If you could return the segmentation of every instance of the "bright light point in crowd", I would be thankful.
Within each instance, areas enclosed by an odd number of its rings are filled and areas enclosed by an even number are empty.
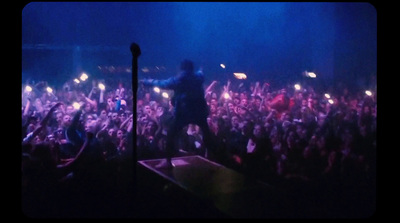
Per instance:
[[[79,84],[80,82],[76,77],[74,80],[75,83]]]
[[[294,86],[295,90],[300,90],[301,88],[302,87],[298,84],[295,84]]]
[[[335,103],[334,102],[332,99],[330,99],[327,101],[331,104]]]
[[[25,89],[25,91],[30,92],[32,91],[32,88],[30,86],[26,86]]]
[[[331,96],[327,93],[325,93],[324,96],[329,99],[330,97]]]
[[[100,84],[99,82],[98,87],[100,90],[105,90],[105,85],[101,83]]]
[[[168,93],[164,92],[162,93],[162,97],[166,98],[170,98],[169,97]]]
[[[231,96],[227,93],[224,93],[224,97],[225,99],[229,99],[230,97]]]
[[[160,93],[160,88],[156,87],[154,87],[153,90],[154,92],[159,93]]]
[[[224,64],[220,64],[221,68],[225,69],[225,65]]]
[[[82,73],[80,77],[80,80],[85,81],[88,77],[89,76],[85,73]]]
[[[366,95],[371,96],[372,94],[372,92],[368,90],[366,90],[365,93]]]
[[[80,108],[80,104],[77,102],[75,102],[71,105],[75,108],[74,109],[78,110]]]
[[[141,71],[145,73],[149,72],[149,69],[147,67],[145,67],[140,70],[143,70]]]
[[[316,78],[316,74],[312,72],[308,72],[308,77],[312,78]]]
[[[233,73],[235,77],[235,78],[240,79],[246,79],[247,77],[245,73]]]
[[[48,93],[52,93],[53,92],[52,88],[48,87],[47,86],[46,90]]]

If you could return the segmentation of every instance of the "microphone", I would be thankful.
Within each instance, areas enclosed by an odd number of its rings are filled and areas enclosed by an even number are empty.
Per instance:
[[[132,56],[136,58],[140,56],[141,55],[141,51],[139,45],[135,43],[132,43],[130,46],[130,50],[132,54]]]

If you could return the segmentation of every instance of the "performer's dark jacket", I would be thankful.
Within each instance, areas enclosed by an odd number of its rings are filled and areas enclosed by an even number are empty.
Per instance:
[[[195,123],[199,120],[207,118],[209,111],[204,95],[203,82],[204,84],[204,76],[202,72],[191,73],[189,72],[181,72],[180,74],[174,77],[164,80],[156,80],[148,79],[143,81],[144,86],[152,87],[156,86],[162,89],[166,89],[173,90],[174,94],[171,100],[172,104],[174,107],[174,115],[176,120],[191,123]]]

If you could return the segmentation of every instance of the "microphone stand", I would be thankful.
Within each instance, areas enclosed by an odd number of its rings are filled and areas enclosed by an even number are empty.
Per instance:
[[[137,159],[138,161],[137,154],[137,145],[136,140],[137,134],[136,130],[137,124],[137,102],[138,78],[138,58],[141,54],[141,51],[139,45],[133,42],[130,46],[130,50],[132,54],[132,79],[133,101],[133,129],[135,129],[134,134],[132,134],[133,153],[133,181],[134,179],[133,185],[135,193],[135,197],[136,196],[137,186]]]

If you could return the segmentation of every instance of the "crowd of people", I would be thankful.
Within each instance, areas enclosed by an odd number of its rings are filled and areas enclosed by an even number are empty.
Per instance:
[[[225,82],[215,80],[207,83],[204,94],[209,110],[207,122],[212,133],[212,140],[215,149],[211,152],[204,143],[202,130],[195,124],[188,124],[176,139],[175,156],[199,155],[238,171],[251,178],[279,186],[290,188],[290,182],[301,182],[331,194],[326,199],[336,199],[336,203],[344,204],[351,197],[359,203],[365,203],[368,210],[374,205],[374,195],[376,180],[376,129],[377,107],[376,86],[371,95],[344,87],[331,86],[336,92],[324,92],[309,84],[296,88],[289,86],[271,86],[266,82],[254,82],[232,79]],[[23,210],[28,216],[93,215],[101,213],[105,216],[117,210],[111,203],[123,199],[130,189],[127,185],[132,182],[132,154],[136,153],[138,160],[165,158],[166,138],[173,115],[173,106],[171,102],[173,92],[139,86],[137,95],[133,93],[129,82],[113,82],[95,80],[77,84],[72,81],[46,92],[47,82],[22,84],[22,123],[21,140],[22,202]],[[133,117],[133,107],[137,107],[137,117]],[[107,88],[98,87],[101,81]],[[106,201],[111,205],[99,206]],[[31,91],[25,88],[27,84],[31,86]],[[136,141],[131,140],[136,133]]]

